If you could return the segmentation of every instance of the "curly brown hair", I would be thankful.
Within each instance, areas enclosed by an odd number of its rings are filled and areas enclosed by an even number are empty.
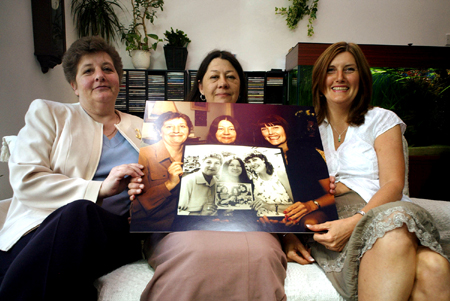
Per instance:
[[[120,83],[123,76],[123,66],[121,58],[117,51],[114,47],[110,45],[102,38],[98,36],[89,36],[87,37],[83,37],[74,42],[66,52],[63,57],[63,61],[62,64],[65,76],[67,81],[71,84],[76,82],[76,77],[78,69],[78,65],[80,61],[84,55],[93,53],[104,52],[108,54],[111,58],[113,62],[115,69],[118,74]]]

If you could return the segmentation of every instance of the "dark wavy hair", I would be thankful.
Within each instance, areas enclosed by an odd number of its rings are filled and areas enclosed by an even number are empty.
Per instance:
[[[222,115],[217,117],[212,121],[212,122],[210,126],[208,134],[206,139],[207,143],[222,144],[222,143],[217,140],[216,135],[220,121],[225,120],[231,122],[234,126],[236,133],[236,140],[231,144],[239,144],[242,142],[243,138],[243,131],[238,121],[234,117],[227,115]]]
[[[318,124],[321,124],[328,114],[328,108],[327,101],[322,92],[325,90],[327,71],[333,59],[339,54],[346,52],[351,53],[355,59],[359,75],[359,89],[357,94],[351,105],[351,106],[347,122],[354,125],[360,125],[364,123],[364,116],[371,107],[370,103],[372,95],[372,76],[369,65],[361,49],[357,44],[344,42],[338,42],[330,46],[319,56],[314,65],[312,73],[312,86],[313,102],[317,118]]]
[[[266,167],[266,171],[268,175],[272,175],[274,173],[274,169],[273,165],[269,162],[267,158],[264,154],[257,152],[253,152],[246,156],[246,157],[244,160],[245,163],[249,164],[251,158],[257,157],[264,161]]]
[[[121,58],[117,51],[114,47],[110,45],[102,38],[98,36],[86,36],[88,37],[83,37],[74,42],[70,47],[65,53],[63,57],[62,64],[66,80],[71,84],[76,82],[76,76],[78,69],[78,65],[83,56],[90,54],[96,53],[103,52],[107,53],[111,58],[113,62],[114,66],[119,78],[119,82],[121,82],[123,75],[123,66]]]
[[[257,125],[259,132],[261,132],[261,128],[265,127],[266,126],[279,126],[283,127],[284,130],[286,135],[286,141],[289,136],[290,138],[290,130],[288,122],[282,117],[278,115],[274,114],[271,114],[261,118],[258,120]]]
[[[214,50],[207,55],[203,60],[197,72],[196,79],[193,86],[192,90],[187,97],[185,101],[196,102],[203,102],[200,98],[199,82],[202,82],[204,75],[205,75],[209,65],[214,58],[220,58],[229,61],[234,68],[237,72],[240,80],[240,90],[239,97],[236,103],[247,103],[248,99],[247,82],[245,74],[240,64],[233,54],[227,51]]]
[[[159,116],[155,122],[155,125],[158,131],[161,132],[161,130],[165,122],[169,120],[180,118],[184,119],[190,131],[194,130],[193,129],[193,125],[189,117],[182,113],[169,111],[163,113]]]
[[[233,160],[237,160],[242,168],[242,172],[239,176],[239,183],[249,183],[253,182],[249,179],[244,162],[240,158],[236,156],[232,156],[231,158],[227,159],[228,160],[224,162],[222,169],[220,180],[221,178],[221,180],[230,176],[228,170],[229,166]]]

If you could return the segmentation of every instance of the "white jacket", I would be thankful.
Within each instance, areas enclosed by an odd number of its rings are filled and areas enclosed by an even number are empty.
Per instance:
[[[23,235],[37,226],[50,214],[55,210],[75,200],[84,199],[96,202],[102,181],[91,181],[97,169],[102,149],[103,125],[93,120],[84,110],[79,103],[69,104],[37,99],[31,103],[30,107],[25,117],[25,125],[18,134],[15,148],[9,161],[10,181],[14,193],[10,207],[3,227],[0,231],[0,250],[6,251],[12,247]],[[121,121],[116,127],[135,149],[139,151],[140,140],[136,137],[136,132],[142,129],[142,118],[119,112]]]

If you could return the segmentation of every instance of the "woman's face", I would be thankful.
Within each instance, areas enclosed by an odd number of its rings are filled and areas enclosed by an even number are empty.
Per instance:
[[[231,103],[235,103],[238,99],[240,91],[240,79],[238,73],[229,61],[221,58],[216,58],[211,61],[201,82],[199,82],[199,90],[205,97],[207,102]]]
[[[218,124],[218,128],[216,134],[216,139],[221,143],[226,144],[230,144],[235,142],[236,138],[236,131],[234,126],[230,121],[226,120],[221,120]]]
[[[176,118],[165,121],[161,129],[161,135],[162,139],[167,145],[174,146],[179,146],[185,142],[188,136],[189,132],[189,128],[186,122],[183,118]]]
[[[259,174],[266,171],[266,167],[265,163],[261,158],[257,157],[253,157],[248,160],[249,162],[249,166],[252,170],[258,174]]]
[[[239,161],[237,160],[232,160],[229,165],[228,168],[228,173],[233,176],[238,177],[240,176],[243,170],[242,171],[242,167]]]
[[[206,157],[202,164],[202,172],[206,175],[210,176],[217,175],[220,169],[221,165],[221,163],[219,159],[214,157],[208,157],[207,159]]]
[[[338,104],[350,105],[358,93],[359,85],[359,73],[355,59],[350,52],[344,52],[337,55],[332,61],[328,67],[324,90],[322,92],[326,98],[329,105]]]
[[[78,64],[76,78],[76,82],[70,83],[76,95],[79,96],[79,100],[82,107],[89,112],[101,114],[109,110],[114,109],[115,102],[119,91],[119,78],[111,58],[106,52],[99,52],[97,53],[87,54],[83,56]]]
[[[263,127],[261,127],[261,132],[264,138],[271,144],[275,146],[278,146],[286,142],[287,139],[286,134],[284,128],[280,125],[275,125],[269,126],[271,125],[266,125]]]

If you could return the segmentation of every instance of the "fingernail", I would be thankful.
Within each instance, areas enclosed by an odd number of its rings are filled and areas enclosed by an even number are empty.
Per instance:
[[[283,211],[284,214],[288,214],[287,213],[286,209],[285,211]]]
[[[306,223],[306,227],[309,228],[313,225],[307,224]]]
[[[314,262],[315,261],[314,258],[310,257],[308,260],[311,262]]]

